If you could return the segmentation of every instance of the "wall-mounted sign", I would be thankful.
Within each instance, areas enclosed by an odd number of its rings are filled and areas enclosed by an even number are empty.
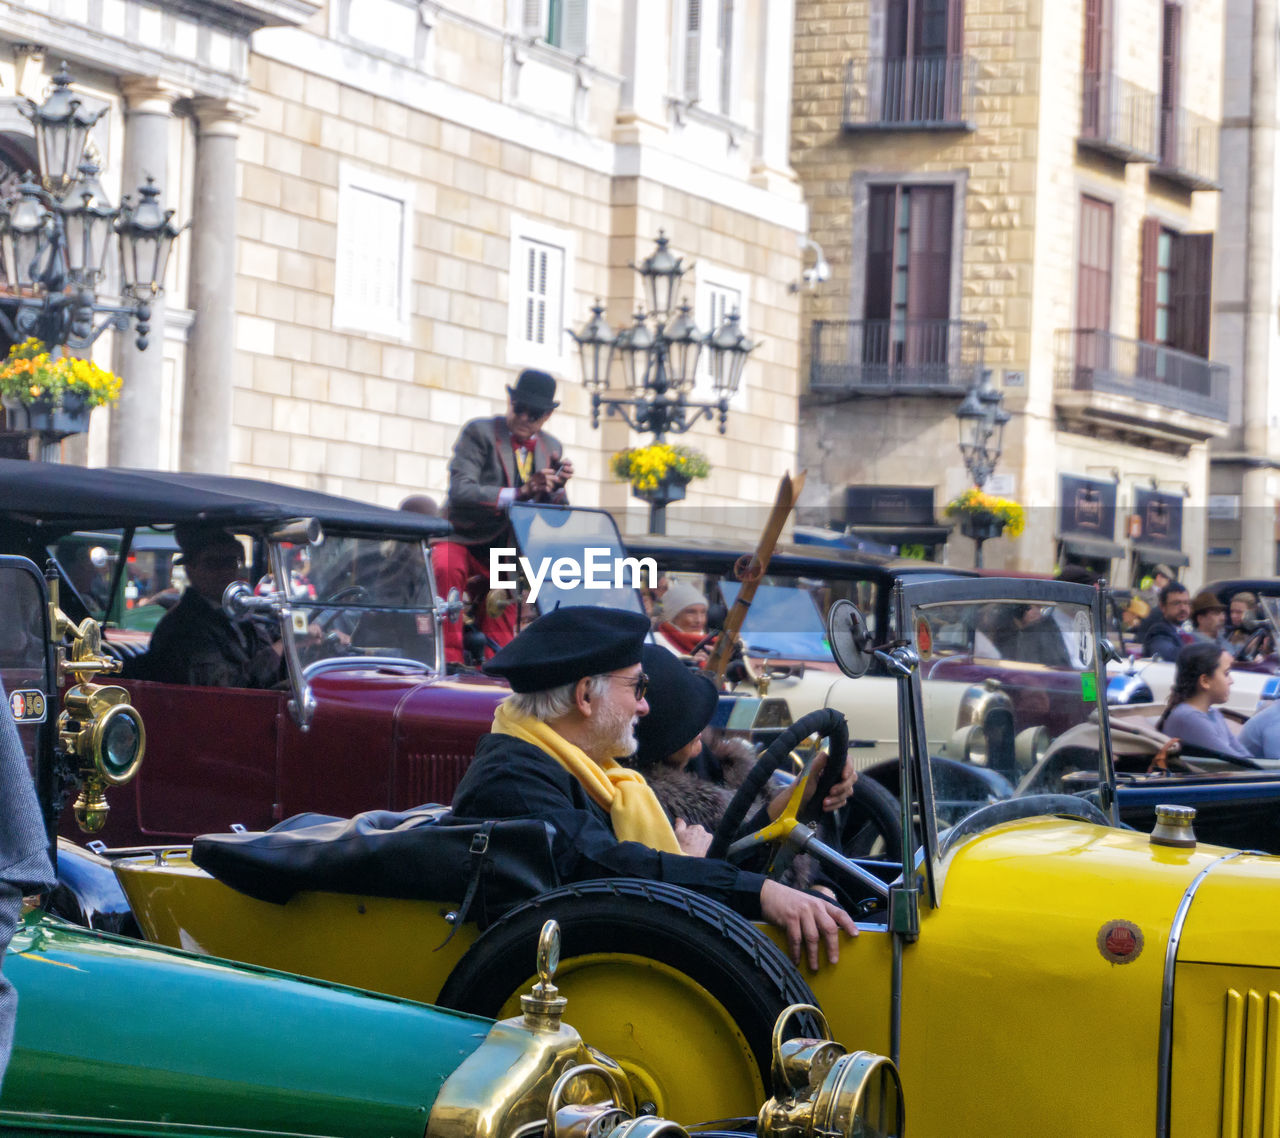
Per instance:
[[[1183,496],[1176,494],[1169,494],[1141,488],[1135,490],[1135,513],[1140,521],[1141,533],[1132,535],[1146,545],[1161,546],[1180,550],[1182,543]]]
[[[1115,534],[1117,486],[1115,482],[1061,474],[1060,479],[1060,533],[1064,536],[1071,534],[1111,541]]]

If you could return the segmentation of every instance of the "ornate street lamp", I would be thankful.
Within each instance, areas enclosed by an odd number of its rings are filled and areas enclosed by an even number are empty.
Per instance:
[[[119,209],[111,204],[86,153],[89,133],[106,108],[90,112],[71,88],[65,63],[53,81],[55,87],[42,105],[28,100],[21,110],[34,126],[39,180],[29,172],[11,199],[0,206],[0,248],[6,285],[0,292],[0,332],[16,343],[33,336],[53,347],[88,348],[110,327],[123,332],[134,322],[138,349],[148,347],[150,300],[162,289],[164,269],[179,229],[171,225],[172,211],[161,210],[152,180],[138,191],[141,199],[135,207],[126,196]],[[121,295],[130,303],[106,304],[98,298],[113,233],[119,238],[122,275]]]
[[[979,489],[983,488],[998,464],[1002,451],[1003,429],[1011,417],[1002,405],[1004,395],[991,386],[991,370],[984,369],[980,382],[971,387],[955,413],[959,423],[961,453],[970,478]]]
[[[959,424],[960,448],[967,472],[974,485],[981,491],[991,476],[1001,457],[1004,427],[1012,416],[1003,407],[1003,394],[991,385],[991,370],[984,369],[979,382],[969,389],[955,413]],[[975,567],[983,567],[982,546],[985,540],[998,535],[1002,526],[994,519],[966,516],[961,519],[961,531],[975,541]]]
[[[671,317],[681,278],[691,266],[670,251],[665,233],[660,230],[654,252],[638,265],[630,264],[641,276],[649,311],[638,310],[631,325],[614,333],[603,317],[604,306],[598,301],[591,307],[592,317],[579,332],[570,331],[580,351],[584,384],[592,393],[592,426],[599,427],[602,407],[609,416],[620,415],[633,430],[654,435],[654,442],[663,442],[667,434],[683,434],[701,419],[718,417],[720,434],[726,433],[729,403],[740,384],[747,357],[756,346],[741,330],[738,312],[731,313],[718,328],[704,335],[696,326],[689,303],[680,303]],[[709,354],[716,399],[707,403],[687,399],[694,385],[698,363],[704,348]],[[650,532],[664,533],[666,504],[674,498],[666,485],[650,496]],[[608,395],[612,375],[616,375],[627,394]]]

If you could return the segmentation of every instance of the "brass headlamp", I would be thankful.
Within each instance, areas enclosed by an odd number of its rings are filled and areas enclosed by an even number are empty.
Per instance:
[[[62,751],[76,763],[75,777],[81,786],[73,807],[78,825],[86,832],[98,832],[104,827],[109,809],[105,787],[125,784],[137,774],[145,751],[145,730],[140,714],[129,704],[129,692],[120,686],[95,684],[82,677],[120,671],[120,661],[102,654],[100,626],[89,617],[76,627],[58,606],[57,581],[51,582],[50,622],[55,642],[68,635],[72,641],[70,649],[59,648],[58,683],[73,677],[81,681],[66,688],[57,728]]]
[[[773,1056],[771,1076],[774,1095],[758,1113],[757,1133],[762,1138],[898,1138],[905,1129],[905,1108],[900,1076],[889,1058],[866,1051],[850,1052],[832,1040],[828,1023],[819,1008],[798,1004],[785,1009],[775,1024],[772,1044]],[[824,1037],[783,1039],[788,1020],[807,1012],[819,1022]]]

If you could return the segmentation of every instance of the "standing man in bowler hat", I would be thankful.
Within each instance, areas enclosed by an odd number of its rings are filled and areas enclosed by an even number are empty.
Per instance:
[[[467,581],[478,576],[488,581],[490,548],[515,546],[506,510],[513,501],[567,503],[564,486],[573,473],[572,463],[564,457],[561,442],[543,429],[555,407],[556,380],[545,372],[526,368],[513,387],[508,387],[508,407],[505,415],[472,420],[463,427],[456,442],[451,463],[446,512],[455,532],[450,540],[433,546],[433,566],[442,596],[455,587],[464,592]],[[487,604],[479,603],[477,626],[500,647],[512,641],[518,607],[511,603],[492,615]],[[463,662],[461,623],[445,623],[443,632],[447,662]]]
[[[508,679],[514,694],[497,707],[491,732],[479,741],[475,758],[456,789],[451,807],[456,817],[482,819],[534,818],[551,824],[555,864],[564,882],[613,877],[640,877],[686,887],[712,897],[752,919],[762,917],[785,931],[793,959],[817,969],[822,946],[833,963],[839,956],[840,932],[858,935],[851,917],[836,904],[723,861],[703,857],[711,838],[702,826],[670,822],[643,775],[617,762],[636,751],[636,723],[650,711],[645,696],[648,679],[640,663],[650,622],[641,614],[592,606],[570,606],[542,615],[483,666],[487,673]]]

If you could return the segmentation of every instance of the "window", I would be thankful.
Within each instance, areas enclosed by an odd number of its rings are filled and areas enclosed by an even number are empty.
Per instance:
[[[1081,200],[1081,231],[1079,249],[1077,308],[1076,327],[1083,330],[1109,330],[1111,322],[1111,277],[1113,226],[1113,207],[1111,203],[1085,195]]]
[[[1161,61],[1160,126],[1159,144],[1161,165],[1173,167],[1178,165],[1178,121],[1181,81],[1180,66],[1181,44],[1181,5],[1166,1],[1163,6]]]
[[[949,360],[951,328],[950,318],[951,249],[953,233],[953,187],[932,185],[874,185],[869,188],[863,362],[894,365],[944,364]]]
[[[708,109],[725,116],[731,115],[735,107],[736,57],[735,36],[737,31],[734,11],[736,0],[684,0],[680,50],[682,61],[681,89],[684,98],[690,102],[700,102]]]
[[[567,363],[566,313],[569,308],[567,301],[572,295],[570,279],[574,253],[572,233],[526,219],[512,217],[509,284],[508,363],[551,370],[563,370]]]
[[[889,0],[886,14],[882,109],[881,119],[892,122],[953,122],[961,117],[963,86],[963,0]]]
[[[587,0],[522,0],[522,30],[524,35],[541,40],[574,56],[585,55],[587,50]]]
[[[348,39],[385,54],[411,60],[420,58],[425,44],[427,29],[419,17],[418,6],[410,0],[341,0],[331,7],[334,30],[339,38]]]
[[[1086,0],[1083,71],[1083,108],[1082,133],[1087,137],[1098,138],[1107,136],[1110,123],[1109,84],[1111,41],[1111,0]]]
[[[333,326],[407,340],[410,334],[409,298],[412,216],[412,184],[388,178],[344,164],[340,165]]]
[[[697,275],[694,299],[694,318],[703,335],[715,332],[734,311],[738,313],[740,326],[748,332],[750,279],[747,275],[700,261],[697,266]],[[700,400],[713,400],[716,396],[715,381],[710,354],[704,346],[700,356],[691,397]],[[730,405],[740,406],[744,388],[740,389]]]
[[[1140,339],[1208,358],[1211,308],[1212,233],[1179,233],[1152,217],[1143,221],[1142,240],[1142,271],[1140,295]]]

